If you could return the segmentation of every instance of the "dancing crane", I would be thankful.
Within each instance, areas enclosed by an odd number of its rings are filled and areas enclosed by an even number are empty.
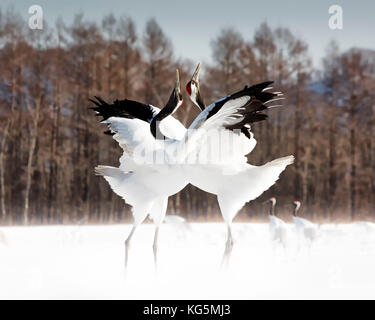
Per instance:
[[[296,200],[292,203],[294,207],[293,212],[293,220],[296,228],[297,234],[299,237],[303,237],[306,241],[308,241],[310,246],[317,237],[317,227],[315,224],[308,220],[304,218],[297,216],[298,210],[299,210],[301,206],[301,202]]]
[[[260,166],[254,166],[247,163],[246,155],[252,151],[256,144],[251,128],[251,124],[267,119],[267,115],[261,112],[276,106],[269,104],[282,98],[280,92],[269,92],[272,82],[263,82],[244,89],[220,99],[205,108],[200,91],[199,81],[200,63],[186,86],[186,90],[193,103],[203,110],[193,122],[188,131],[194,130],[187,139],[193,141],[194,149],[198,163],[189,167],[189,182],[207,192],[217,195],[218,201],[223,218],[227,226],[227,238],[225,246],[223,262],[228,262],[233,246],[233,240],[231,227],[233,219],[246,202],[254,200],[273,185],[287,166],[293,163],[294,157],[288,156],[277,159]],[[209,148],[211,157],[203,164],[199,163],[200,154],[206,153]],[[206,134],[211,130],[216,130],[216,135]],[[223,155],[222,149],[226,150]]]
[[[125,266],[127,266],[131,240],[137,227],[144,221],[148,214],[152,219],[156,227],[154,236],[153,249],[155,265],[157,264],[157,256],[159,227],[165,218],[168,197],[178,192],[186,186],[188,182],[186,175],[179,165],[174,163],[170,152],[184,135],[186,131],[185,127],[178,121],[170,116],[182,105],[183,101],[180,91],[179,75],[177,69],[175,86],[165,107],[161,110],[151,105],[126,99],[109,104],[99,97],[92,101],[96,106],[92,108],[97,114],[103,118],[101,122],[106,124],[110,128],[106,133],[112,135],[124,152],[120,159],[120,164],[118,168],[100,165],[95,168],[96,174],[104,177],[114,192],[124,199],[126,203],[132,206],[132,212],[134,219],[133,226],[125,242]]]

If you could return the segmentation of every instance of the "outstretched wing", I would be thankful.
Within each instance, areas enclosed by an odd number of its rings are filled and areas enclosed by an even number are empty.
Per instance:
[[[95,97],[96,100],[89,99],[96,105],[90,109],[95,111],[97,115],[103,118],[100,122],[107,124],[109,130],[104,133],[111,135],[119,143],[120,147],[125,151],[120,161],[122,164],[124,159],[131,158],[135,156],[134,152],[137,148],[141,151],[153,150],[155,146],[155,140],[150,132],[150,123],[155,115],[161,110],[149,104],[145,104],[127,99],[123,100],[117,100],[110,104],[106,102],[100,97]],[[186,129],[180,122],[171,116],[168,116],[161,124],[161,128],[162,132],[168,134],[169,138],[180,139],[184,136]]]
[[[275,106],[270,106],[269,103],[280,99],[280,93],[268,92],[271,82],[265,82],[250,87],[246,87],[242,90],[218,100],[209,106],[199,114],[190,127],[182,142],[184,154],[179,155],[181,160],[193,151],[200,150],[206,143],[206,134],[214,129],[218,133],[222,130],[228,130],[232,131],[237,129],[242,132],[246,130],[249,137],[252,137],[251,128],[252,123],[258,122],[266,119],[267,115],[261,112],[267,109]]]
[[[154,109],[154,107],[148,104],[144,104],[136,101],[126,99],[122,100],[116,100],[111,104],[109,104],[99,97],[95,96],[96,100],[88,99],[97,106],[90,108],[95,111],[96,111],[97,115],[103,117],[103,120],[107,120],[111,117],[117,117],[131,119],[138,119],[150,123],[153,118],[157,113]]]
[[[112,117],[130,119],[137,119],[150,124],[154,116],[160,112],[160,109],[149,104],[145,104],[135,101],[126,99],[122,100],[115,100],[113,104],[109,104],[99,97],[95,97],[97,100],[88,99],[97,106],[90,108],[96,112],[98,116],[102,116],[103,118],[102,122],[108,121],[107,120]],[[168,116],[160,125],[162,132],[173,139],[180,139],[184,136],[186,129],[178,120],[171,116]],[[114,135],[110,130],[105,132],[107,134]]]

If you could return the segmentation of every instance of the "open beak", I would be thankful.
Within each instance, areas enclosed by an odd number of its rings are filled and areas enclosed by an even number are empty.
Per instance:
[[[175,90],[175,94],[178,100],[178,101],[182,101],[183,100],[182,98],[181,89],[180,91],[180,87],[179,72],[177,68],[176,70],[176,75]]]
[[[180,87],[179,72],[177,68],[176,71],[176,76],[175,89],[176,95],[180,96],[181,94]]]
[[[191,80],[197,82],[195,83],[199,83],[199,76],[201,67],[201,63],[199,63],[193,75]]]
[[[201,66],[201,63],[199,63],[191,79],[191,84],[192,86],[194,82],[197,91],[195,96],[193,99],[194,104],[198,106],[200,109],[200,111],[203,111],[205,109],[205,105],[202,98],[200,94],[199,83],[199,78]]]

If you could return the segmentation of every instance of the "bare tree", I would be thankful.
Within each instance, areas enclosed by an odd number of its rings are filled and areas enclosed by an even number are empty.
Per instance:
[[[0,32],[2,45],[4,46],[3,52],[4,63],[2,66],[2,76],[6,76],[2,80],[10,83],[10,101],[6,101],[9,106],[8,117],[2,133],[2,136],[0,146],[0,198],[1,214],[4,220],[7,215],[5,200],[6,196],[5,175],[5,154],[9,135],[9,131],[12,125],[14,114],[14,110],[16,103],[16,95],[20,88],[17,82],[17,72],[22,59],[24,55],[18,45],[21,42],[23,42],[23,22],[20,17],[13,12],[8,10],[5,16],[5,19],[1,19]]]
[[[243,40],[241,34],[230,27],[225,29],[222,29],[218,37],[211,42],[212,54],[215,65],[215,69],[219,71],[212,74],[212,78],[215,78],[215,85],[221,89],[218,93],[221,94],[227,94],[237,85],[238,87],[238,80],[240,71],[238,63],[240,55],[240,51],[243,45]]]
[[[118,38],[120,42],[120,46],[118,48],[120,60],[122,60],[123,74],[123,88],[125,97],[131,96],[133,90],[134,82],[134,78],[136,74],[137,68],[134,67],[139,63],[140,58],[135,46],[137,41],[136,27],[132,19],[128,17],[121,17],[118,24],[117,29]]]
[[[145,84],[144,91],[145,101],[162,106],[165,102],[170,87],[166,84],[172,83],[166,79],[173,80],[171,66],[173,53],[172,50],[172,46],[169,40],[165,35],[155,19],[151,19],[147,22],[143,40],[144,56],[146,61]]]
[[[302,124],[302,116],[301,109],[302,105],[305,101],[306,85],[309,78],[311,63],[307,53],[308,51],[308,47],[306,43],[299,39],[296,39],[292,46],[292,48],[290,52],[293,65],[293,69],[295,78],[294,95],[295,112],[294,129],[294,145],[295,167],[296,174],[294,183],[295,185],[295,191],[294,193],[296,198],[306,197],[301,192],[300,169],[301,171],[300,154],[301,149],[300,139]]]
[[[365,100],[366,93],[364,92],[363,81],[367,67],[360,52],[351,51],[341,57],[341,68],[342,76],[346,79],[345,84],[342,88],[342,97],[345,101],[348,114],[349,126],[349,155],[350,163],[349,186],[349,206],[350,216],[352,220],[355,218],[355,214],[357,207],[357,161],[358,163],[357,154],[358,136],[357,132],[358,128],[358,114]]]
[[[337,168],[337,115],[339,92],[339,50],[337,42],[332,41],[328,46],[326,56],[323,60],[324,69],[323,74],[323,82],[327,89],[325,96],[329,104],[327,112],[327,120],[329,124],[329,158],[328,163],[329,167],[328,172],[328,190],[326,200],[331,212],[334,201],[337,185],[337,176],[336,172]]]

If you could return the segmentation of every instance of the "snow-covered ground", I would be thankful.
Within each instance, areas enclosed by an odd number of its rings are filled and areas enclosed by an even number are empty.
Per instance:
[[[375,229],[373,224],[359,223],[343,225],[321,225],[319,232],[319,237],[310,249],[303,245],[299,246],[293,226],[289,225],[288,246],[286,250],[270,242],[268,224],[244,223],[235,223],[233,227],[235,242],[231,263],[226,271],[220,268],[225,239],[225,226],[221,223],[196,223],[185,229],[175,224],[164,224],[160,230],[159,269],[155,271],[152,252],[153,226],[145,224],[140,227],[134,237],[130,254],[129,268],[125,274],[123,265],[124,253],[124,240],[130,229],[131,225],[96,226],[1,227],[0,231],[6,239],[6,243],[0,242],[0,298],[22,298],[123,299],[231,299],[296,298],[375,298]]]

